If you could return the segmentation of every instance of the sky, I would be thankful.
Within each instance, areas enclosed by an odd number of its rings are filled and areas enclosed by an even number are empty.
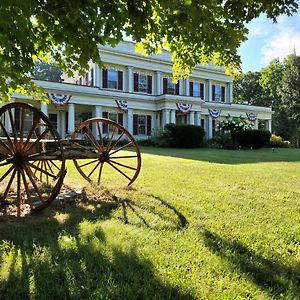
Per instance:
[[[276,58],[283,59],[289,54],[293,53],[294,49],[299,56],[300,54],[300,11],[299,11],[291,17],[283,16],[279,17],[275,25],[271,19],[267,19],[265,15],[262,15],[248,24],[247,27],[249,29],[248,40],[242,43],[237,53],[241,56],[242,64],[242,72],[253,71],[258,71],[267,66],[270,61]]]

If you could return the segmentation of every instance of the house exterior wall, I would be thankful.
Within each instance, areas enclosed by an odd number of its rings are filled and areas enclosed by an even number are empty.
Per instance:
[[[71,134],[78,122],[89,116],[102,117],[104,113],[123,113],[123,125],[133,134],[133,115],[140,115],[151,116],[151,133],[153,134],[166,124],[182,121],[197,125],[204,125],[208,139],[212,137],[213,131],[212,125],[213,121],[208,110],[215,109],[221,110],[220,117],[215,121],[237,117],[247,118],[246,113],[251,112],[257,114],[258,119],[265,120],[267,128],[271,128],[272,113],[271,108],[236,104],[231,103],[233,99],[232,86],[232,78],[225,74],[224,68],[216,68],[211,64],[207,66],[197,65],[189,79],[180,80],[178,88],[174,87],[174,94],[166,94],[164,90],[167,78],[172,76],[172,65],[170,53],[165,51],[161,54],[145,57],[134,52],[135,44],[131,42],[122,42],[114,48],[107,46],[98,46],[104,66],[103,68],[95,64],[90,64],[90,73],[84,78],[64,78],[64,83],[44,81],[35,81],[38,85],[43,87],[50,93],[67,94],[72,96],[68,104],[63,106],[57,106],[53,104],[45,105],[18,94],[13,97],[15,101],[30,102],[47,114],[57,114],[58,123],[57,128],[62,137],[67,137]],[[115,89],[104,87],[104,76],[108,76],[103,70],[121,71],[122,86]],[[140,74],[147,79],[147,85],[152,87],[145,92],[137,92],[135,81],[138,75],[134,74]],[[203,85],[202,96],[191,96],[191,82]],[[177,108],[177,103],[183,103],[192,105],[190,112],[184,117]],[[128,111],[123,111],[118,108],[115,100],[127,101]],[[147,138],[148,134],[134,134],[139,139]],[[213,100],[217,96],[219,97],[218,101]],[[219,91],[219,96],[215,91]]]

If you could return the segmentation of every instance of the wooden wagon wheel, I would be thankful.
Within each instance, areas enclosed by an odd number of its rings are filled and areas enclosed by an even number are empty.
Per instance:
[[[84,140],[84,144],[79,145],[87,151],[87,153],[93,151],[92,159],[88,162],[75,159],[73,161],[78,171],[87,181],[99,184],[104,172],[105,174],[104,166],[110,168],[115,171],[120,177],[116,179],[119,183],[123,179],[130,185],[135,181],[139,174],[141,167],[141,157],[139,148],[134,138],[125,128],[113,121],[103,118],[94,118],[82,122],[76,129],[72,136],[72,139],[77,139],[81,136]]]
[[[59,193],[66,172],[63,148],[59,135],[46,115],[34,107],[28,104],[15,102],[6,105],[0,108],[0,213],[5,214],[15,214],[20,215],[43,209],[51,203]]]

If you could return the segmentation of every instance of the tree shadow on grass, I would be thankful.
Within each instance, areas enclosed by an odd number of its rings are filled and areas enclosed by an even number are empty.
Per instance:
[[[286,299],[300,299],[300,266],[289,267],[274,259],[268,259],[256,253],[245,245],[238,241],[232,240],[228,240],[219,236],[219,235],[206,230],[203,235],[205,244],[212,252],[229,262],[233,269],[240,272],[255,284],[269,293],[271,297],[283,296]]]
[[[107,237],[99,220],[105,220],[111,218],[115,210],[125,203],[125,199],[115,201],[109,201],[105,204],[85,199],[74,203],[56,203],[48,210],[37,216],[32,216],[18,220],[11,220],[0,225],[0,252],[0,299],[7,299],[136,299],[193,299],[192,295],[169,285],[156,276],[152,262],[139,256],[132,245],[130,250],[123,250],[107,242]],[[132,199],[126,199],[132,207],[140,210]],[[59,217],[55,210],[59,209]],[[118,239],[117,233],[114,238]]]
[[[145,146],[141,148],[142,153],[162,156],[166,156],[180,158],[198,161],[203,161],[215,163],[226,164],[244,164],[248,163],[271,162],[300,162],[300,149],[278,149],[266,148],[255,150],[231,150],[213,149],[207,148],[185,149],[166,148],[146,147]]]

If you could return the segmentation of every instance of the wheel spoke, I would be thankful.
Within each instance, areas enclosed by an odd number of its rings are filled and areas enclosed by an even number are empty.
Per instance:
[[[126,156],[110,156],[110,159],[116,159],[131,158],[136,158],[139,156],[135,155],[130,155]]]
[[[101,162],[100,169],[99,168],[98,182],[98,186],[100,183],[101,175],[104,163],[105,162]]]
[[[21,199],[21,181],[20,170],[17,170],[17,217],[20,217]]]
[[[56,178],[56,176],[55,176],[47,171],[47,170],[42,169],[46,167],[45,166],[44,161],[42,161],[42,166],[40,167],[36,166],[33,164],[29,162],[27,162],[28,165],[34,169],[37,170],[42,173],[53,178]]]
[[[0,167],[10,164],[12,162],[7,161],[6,162],[0,163]]]
[[[25,190],[29,204],[31,209],[33,208],[32,200],[30,192],[26,178],[25,173],[23,169],[21,169],[21,174]]]
[[[109,152],[110,151],[116,146],[123,136],[125,132],[122,132],[113,145],[111,145],[111,147],[106,151]]]
[[[107,163],[116,170],[120,173],[130,181],[131,181],[131,178],[128,176],[123,172],[115,166],[109,161]]]
[[[48,168],[51,172],[54,176],[54,172],[49,162],[46,160],[45,162]]]
[[[110,153],[110,155],[114,155],[112,154],[116,153],[125,148],[132,144],[132,141],[130,141],[130,142],[122,146],[116,150]]]
[[[90,177],[94,172],[101,162],[100,160],[92,170],[88,176],[89,179]]]
[[[110,159],[109,161],[114,164],[116,164],[125,168],[126,168],[136,171],[137,169],[130,166],[125,165],[114,161]]]
[[[2,198],[4,201],[8,193],[12,183],[14,179],[15,175],[17,171],[18,170],[14,169],[10,179],[6,187],[5,191],[2,196]]]
[[[24,148],[26,148],[28,145],[33,134],[34,132],[35,134],[35,129],[37,128],[38,122],[35,122],[31,128],[29,132],[26,140],[24,144]]]
[[[83,167],[89,165],[98,161],[99,161],[99,159],[95,159],[95,160],[85,163],[84,164],[79,166],[79,167]]]
[[[98,148],[98,145],[96,145],[92,138],[86,133],[85,132],[85,136],[91,143],[96,149],[97,150],[100,152]]]
[[[48,161],[58,170],[60,170],[60,169],[53,161],[53,160]]]
[[[18,147],[17,138],[17,133],[14,120],[13,121],[13,117],[11,109],[9,109],[8,112],[9,112],[9,116],[11,125],[13,132],[14,138],[16,149],[18,148],[17,145]]]
[[[94,142],[94,145],[99,152],[103,152],[102,151],[101,147],[94,135],[89,126],[88,124],[86,127],[89,133],[89,135]]]
[[[116,130],[116,126],[114,125],[112,133],[107,146],[106,149],[106,150],[110,149],[110,148],[113,138],[114,135]]]
[[[1,145],[11,154],[13,154],[12,149],[7,146],[9,145],[5,144],[1,139],[0,141],[0,145]]]
[[[100,145],[102,149],[102,151],[105,149],[103,140],[101,132],[101,130],[99,122],[97,122],[97,126],[98,132],[99,133]]]
[[[6,137],[10,147],[11,147],[11,152],[12,154],[15,149],[15,146],[11,140],[11,139],[5,128],[5,127],[1,121],[0,122],[0,126],[3,132]]]
[[[22,106],[21,111],[21,119],[20,134],[20,146],[23,146],[24,128],[24,124],[25,126],[24,122],[25,118],[25,110]]]
[[[36,184],[36,183],[32,177],[32,175],[33,175],[31,170],[30,167],[27,166],[27,164],[24,164],[24,168],[27,175],[31,183],[34,188],[34,189],[38,195],[41,201],[43,202],[43,198],[39,189]]]
[[[7,176],[14,168],[13,164],[5,173],[0,179],[0,184]]]
[[[33,142],[35,143],[33,143],[26,149],[26,153],[30,152],[30,150],[38,144],[42,138],[44,138],[47,133],[48,133],[49,129],[50,128],[46,128],[42,134]]]

